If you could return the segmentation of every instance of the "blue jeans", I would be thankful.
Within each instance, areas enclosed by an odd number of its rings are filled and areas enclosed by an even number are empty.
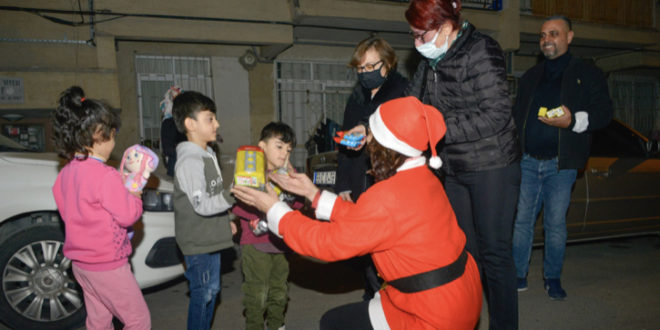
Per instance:
[[[185,276],[189,282],[190,299],[188,313],[187,330],[206,330],[210,329],[213,317],[217,295],[220,291],[220,265],[221,261],[219,252],[205,254],[187,255],[184,256],[186,267]]]
[[[547,160],[538,160],[524,153],[521,163],[521,186],[513,237],[513,254],[518,278],[525,278],[528,274],[535,223],[542,206],[544,210],[543,220],[545,244],[543,272],[546,279],[559,279],[562,270],[567,238],[566,215],[570,201],[572,187],[577,177],[577,170],[573,169],[558,170],[558,158]]]

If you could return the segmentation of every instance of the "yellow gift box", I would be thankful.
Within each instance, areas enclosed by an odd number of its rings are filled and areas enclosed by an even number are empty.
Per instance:
[[[541,117],[553,118],[560,117],[564,115],[564,112],[561,106],[548,110],[546,107],[540,107],[538,112],[538,116]]]
[[[237,149],[234,178],[234,185],[242,186],[246,186],[262,190],[265,190],[266,175],[265,168],[265,159],[263,151],[259,147],[253,146],[242,146]]]

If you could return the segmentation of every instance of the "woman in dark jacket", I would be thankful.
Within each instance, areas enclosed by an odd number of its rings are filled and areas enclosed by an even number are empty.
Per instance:
[[[380,104],[392,99],[404,96],[404,92],[408,85],[408,80],[396,71],[397,58],[393,49],[384,39],[377,37],[371,37],[362,41],[357,45],[349,65],[357,69],[359,82],[355,87],[347,103],[344,114],[342,130],[348,130],[361,123],[365,123],[367,118],[373,113]],[[366,190],[371,184],[371,179],[366,173],[370,166],[366,153],[361,150],[351,150],[341,146],[339,151],[337,177],[335,189],[344,200],[356,201],[360,194]]]
[[[457,0],[412,0],[406,14],[416,48],[426,59],[419,64],[407,94],[418,97],[422,102],[432,105],[441,111],[446,120],[447,130],[444,140],[436,146],[443,161],[442,167],[445,177],[445,189],[456,214],[459,225],[467,235],[467,250],[477,259],[489,307],[490,329],[514,329],[518,327],[516,277],[512,254],[512,229],[520,182],[519,153],[514,123],[511,114],[512,105],[509,97],[503,53],[495,40],[475,30],[474,26],[466,21],[460,22],[461,1]]]
[[[345,109],[343,121],[343,130],[348,130],[361,123],[365,123],[370,115],[383,103],[394,98],[403,97],[409,81],[396,71],[397,57],[393,49],[384,39],[377,37],[370,37],[360,42],[356,47],[349,65],[357,69],[359,82],[350,96]],[[338,157],[338,166],[335,190],[343,200],[354,201],[373,183],[373,178],[366,173],[370,168],[370,162],[366,152],[362,150],[348,149],[340,145]],[[377,276],[370,257],[366,256],[364,260],[366,264],[365,279],[365,290],[364,299],[369,301],[382,284]]]

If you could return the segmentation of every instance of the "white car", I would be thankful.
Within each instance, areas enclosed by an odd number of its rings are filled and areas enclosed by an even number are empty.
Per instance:
[[[61,220],[55,204],[51,189],[62,163],[54,153],[0,152],[0,269],[1,275],[0,298],[0,320],[15,329],[70,329],[84,325],[85,315],[82,292],[71,273],[71,262],[62,253],[64,234]],[[140,286],[144,288],[167,282],[183,274],[184,270],[174,236],[174,220],[171,197],[173,186],[171,182],[155,177],[155,189],[145,189],[143,195],[144,213],[141,220],[134,225],[135,235],[132,240],[134,251],[131,261],[132,268]]]

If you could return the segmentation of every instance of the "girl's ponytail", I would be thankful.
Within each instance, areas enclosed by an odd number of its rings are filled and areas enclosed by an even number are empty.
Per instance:
[[[58,102],[58,106],[53,115],[53,130],[54,128],[53,140],[56,150],[60,156],[68,160],[72,160],[76,152],[82,151],[75,138],[76,132],[80,130],[80,123],[83,112],[81,98],[84,98],[84,91],[79,86],[73,86],[61,93]]]
[[[76,153],[82,154],[85,158],[88,154],[88,148],[91,148],[95,142],[95,136],[99,130],[101,142],[111,138],[114,130],[118,129],[120,124],[118,116],[111,111],[109,106],[105,103],[97,100],[86,98],[83,89],[77,86],[72,86],[60,94],[57,108],[53,114],[53,127],[54,129],[53,140],[56,150],[60,156],[70,161],[74,158]]]

